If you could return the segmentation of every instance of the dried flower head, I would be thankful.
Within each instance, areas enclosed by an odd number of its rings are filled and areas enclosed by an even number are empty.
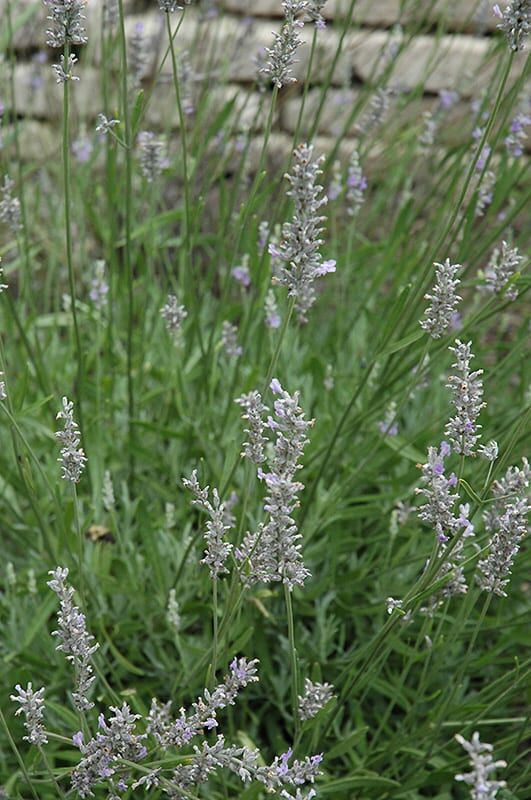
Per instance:
[[[62,48],[65,44],[78,45],[87,43],[86,32],[84,26],[86,0],[43,0],[44,4],[49,8],[50,12],[48,19],[51,23],[51,29],[47,30],[47,44],[54,48]]]
[[[92,656],[98,648],[98,643],[92,644],[94,638],[87,630],[85,617],[73,602],[74,588],[65,582],[69,572],[67,568],[58,567],[48,573],[53,577],[47,584],[58,596],[60,603],[60,609],[58,615],[59,630],[54,631],[52,635],[57,636],[61,642],[56,649],[65,653],[67,660],[73,664],[75,676],[76,686],[72,696],[77,709],[81,711],[89,710],[94,704],[90,701],[88,696],[95,678],[91,664]]]
[[[295,57],[298,47],[303,43],[297,31],[305,25],[301,17],[308,8],[309,3],[305,0],[285,0],[282,4],[285,19],[280,32],[274,34],[275,40],[271,48],[266,48],[267,60],[264,66],[259,71],[269,76],[270,80],[279,88],[296,80],[290,72],[295,61]]]
[[[61,452],[61,456],[58,460],[61,465],[63,479],[75,483],[79,482],[86,463],[87,459],[82,448],[79,447],[80,441],[79,428],[73,417],[73,402],[69,401],[66,396],[62,398],[62,410],[59,411],[56,418],[64,420],[64,430],[55,432],[55,435],[62,445]]]
[[[461,265],[457,264],[451,264],[450,259],[446,259],[444,263],[435,262],[436,272],[436,283],[431,293],[426,294],[424,298],[431,302],[425,313],[425,319],[420,322],[421,327],[434,339],[440,338],[446,332],[450,326],[458,304],[462,298],[456,294],[456,289],[461,281],[455,277]]]
[[[32,689],[32,683],[29,682],[25,691],[18,683],[15,687],[18,695],[11,695],[10,698],[13,702],[18,702],[20,705],[14,715],[24,714],[25,719],[24,726],[29,733],[23,737],[26,741],[39,746],[47,743],[47,739],[43,723],[44,705],[44,687],[34,692]]]
[[[470,742],[466,740],[459,734],[454,735],[456,739],[469,755],[470,764],[472,768],[470,773],[456,775],[454,780],[466,783],[470,786],[470,795],[473,800],[494,800],[500,788],[506,787],[506,782],[493,780],[491,776],[495,770],[506,767],[506,762],[502,760],[494,761],[491,754],[493,750],[492,745],[480,742],[479,733],[475,731]]]

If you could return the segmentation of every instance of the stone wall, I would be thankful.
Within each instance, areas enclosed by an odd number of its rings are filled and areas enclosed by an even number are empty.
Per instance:
[[[338,134],[356,137],[358,123],[350,122],[352,107],[367,95],[366,88],[380,79],[390,60],[386,56],[391,42],[402,39],[404,45],[393,64],[387,84],[395,91],[415,98],[405,113],[422,120],[422,112],[433,108],[440,90],[458,91],[461,101],[452,112],[456,121],[470,117],[469,101],[494,84],[499,68],[499,36],[489,0],[343,0],[328,0],[324,12],[329,24],[317,32],[304,115],[298,123],[303,86],[298,82],[281,90],[273,123],[273,145],[281,150],[290,144],[297,124],[302,135],[313,133],[321,138],[323,147],[331,146]],[[272,31],[280,29],[282,10],[280,0],[204,0],[187,7],[182,20],[179,12],[170,16],[173,27],[181,23],[175,39],[192,125],[193,111],[208,96],[208,114],[213,116],[233,99],[232,118],[233,131],[257,136],[266,123],[268,86],[261,93],[256,84],[258,54],[272,42]],[[14,77],[16,110],[9,91],[8,64],[4,61],[0,86],[0,101],[4,109],[2,130],[4,149],[9,146],[10,122],[15,112],[20,120],[23,155],[47,159],[58,147],[53,123],[61,114],[62,96],[49,65],[57,55],[44,46],[47,13],[40,0],[10,0],[16,63]],[[146,105],[145,127],[169,131],[180,126],[171,82],[171,61],[167,57],[158,76],[157,68],[166,51],[165,15],[160,13],[157,2],[125,1],[130,60],[138,54],[131,40],[141,27],[144,58],[141,81],[149,101]],[[102,73],[104,68],[111,97],[119,68],[118,48],[108,40],[109,58],[102,67],[101,19],[103,0],[89,0],[87,7],[88,44],[79,50],[78,74],[81,78],[73,90],[74,117],[81,129],[93,130],[95,117],[104,107]],[[309,22],[300,33],[304,41],[294,73],[299,80],[307,74],[315,28]],[[0,0],[0,44],[8,47],[7,0]],[[525,52],[514,59],[513,75],[521,74]],[[320,83],[331,81],[322,109]],[[452,135],[460,137],[460,123],[451,127]]]

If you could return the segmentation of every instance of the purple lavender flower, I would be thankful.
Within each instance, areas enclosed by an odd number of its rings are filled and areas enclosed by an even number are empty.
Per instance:
[[[453,365],[456,369],[458,374],[449,377],[447,386],[452,389],[453,401],[457,414],[450,419],[446,426],[445,431],[456,452],[462,455],[469,456],[474,454],[477,441],[481,435],[477,432],[482,428],[477,422],[478,415],[487,403],[482,402],[483,385],[480,377],[484,370],[470,371],[470,361],[474,356],[471,350],[471,342],[465,344],[456,339],[455,346],[448,348],[455,354],[456,360]]]
[[[182,342],[182,326],[188,314],[184,306],[180,304],[176,295],[169,294],[165,305],[160,309],[160,313],[165,322],[167,330],[171,335],[178,346]]]
[[[138,134],[139,158],[141,171],[148,183],[155,182],[161,173],[165,165],[163,154],[163,142],[152,132],[148,131],[144,131]]]
[[[294,480],[307,440],[306,434],[313,421],[307,421],[298,403],[299,397],[297,392],[292,396],[285,392],[277,378],[271,381],[271,391],[280,397],[274,401],[274,417],[268,417],[267,426],[276,436],[270,455],[266,452],[267,473],[259,466],[258,477],[265,482],[267,490],[264,507],[268,516],[266,522],[260,524],[257,531],[246,535],[240,549],[241,560],[246,559],[246,570],[241,576],[244,582],[251,585],[260,581],[266,582],[281,581],[290,589],[295,585],[303,585],[310,574],[303,564],[301,551],[300,536],[295,522],[291,515],[298,504],[297,497],[304,485]]]
[[[257,465],[262,464],[266,460],[265,451],[265,447],[268,441],[265,435],[266,427],[264,420],[264,416],[269,410],[264,404],[261,396],[258,391],[252,391],[241,396],[235,402],[243,408],[242,418],[248,422],[249,427],[243,430],[249,436],[249,441],[244,443],[243,449],[241,455],[247,458]]]
[[[66,44],[79,45],[87,43],[86,32],[84,26],[85,17],[83,13],[86,5],[86,0],[43,0],[44,5],[49,7],[50,13],[47,19],[51,22],[51,29],[47,30],[47,44],[54,48],[62,48]]]
[[[204,536],[206,543],[205,553],[201,563],[205,563],[209,568],[211,577],[217,579],[219,575],[228,572],[225,563],[232,549],[232,545],[225,540],[226,532],[231,528],[226,522],[224,505],[221,503],[217,489],[213,489],[213,502],[209,502],[209,486],[201,489],[197,477],[197,470],[193,470],[190,480],[183,478],[183,483],[194,495],[193,505],[202,509],[209,517]]]
[[[0,203],[0,222],[7,226],[13,234],[17,234],[21,227],[21,210],[20,201],[13,194],[14,181],[7,175],[5,175],[1,192]]]
[[[298,34],[298,29],[303,27],[304,23],[300,18],[303,12],[307,10],[309,3],[305,0],[285,0],[282,4],[285,19],[280,32],[274,34],[275,40],[271,48],[266,48],[267,60],[265,64],[259,71],[268,76],[273,83],[279,88],[296,80],[291,74],[292,67],[295,62],[295,57],[298,47],[303,43]]]
[[[274,329],[279,328],[281,323],[281,318],[278,311],[278,307],[276,301],[273,290],[271,288],[266,295],[264,306],[265,312],[265,320],[267,327]]]
[[[56,77],[56,83],[64,83],[68,81],[79,81],[80,77],[73,75],[73,69],[78,60],[74,54],[69,54],[68,59],[65,60],[64,54],[60,56],[60,60],[58,64],[52,64],[52,69],[55,73]]]
[[[503,31],[506,35],[510,49],[514,52],[525,49],[524,42],[531,28],[531,5],[529,0],[512,0],[502,13],[499,5],[495,4],[493,7],[494,14],[501,20],[497,27]]]
[[[291,174],[285,175],[291,186],[287,194],[293,199],[295,212],[292,221],[283,224],[283,238],[278,249],[270,244],[268,252],[282,260],[276,280],[287,287],[289,296],[295,298],[295,307],[298,312],[300,322],[307,322],[307,313],[315,301],[316,295],[314,286],[315,278],[335,271],[335,260],[323,261],[319,248],[324,241],[320,238],[323,231],[321,223],[326,219],[318,211],[327,203],[327,197],[320,197],[323,188],[316,181],[321,172],[322,157],[312,162],[313,146],[301,145],[294,152],[294,163]]]
[[[306,12],[310,19],[314,24],[317,29],[322,29],[326,27],[326,22],[322,13],[327,0],[309,0]]]
[[[85,744],[83,734],[79,731],[75,736],[74,743],[79,749],[83,757],[72,773],[71,785],[81,798],[94,797],[93,789],[103,782],[113,778],[122,767],[120,763],[124,760],[136,763],[141,761],[148,755],[143,741],[148,734],[138,734],[135,730],[137,721],[142,717],[132,713],[126,702],[120,708],[111,706],[112,715],[108,722],[102,713],[99,717],[99,732]],[[122,779],[119,783],[122,791],[128,790],[127,782]]]
[[[229,357],[233,358],[237,358],[241,356],[243,352],[242,346],[238,344],[237,335],[238,335],[238,331],[237,327],[228,321],[224,321],[222,324],[221,339],[221,345]]]
[[[510,580],[511,568],[520,546],[522,540],[528,532],[528,514],[531,507],[529,501],[529,489],[531,478],[531,472],[527,460],[523,458],[522,467],[509,467],[504,477],[493,484],[494,503],[490,504],[483,516],[486,530],[490,537],[488,555],[478,563],[478,571],[477,582],[482,589],[500,596],[506,596],[505,588]]]
[[[420,322],[421,327],[434,339],[440,338],[447,330],[450,325],[458,303],[462,298],[456,294],[456,289],[461,281],[455,277],[461,265],[451,263],[449,258],[442,264],[435,261],[436,273],[436,283],[431,294],[426,294],[424,298],[431,302],[425,313],[426,319]]]
[[[25,719],[24,726],[29,733],[22,738],[34,745],[40,746],[47,743],[47,739],[43,723],[44,705],[44,687],[34,692],[32,688],[32,683],[29,682],[25,691],[18,683],[15,687],[18,695],[10,695],[11,700],[20,704],[18,709],[15,711],[15,715],[24,714]]]
[[[249,268],[249,255],[245,254],[242,259],[241,265],[236,266],[231,269],[231,274],[234,278],[237,281],[245,288],[249,287],[251,283],[251,280]]]
[[[75,674],[76,688],[72,696],[76,707],[82,712],[91,709],[94,704],[87,698],[95,678],[91,664],[92,656],[98,648],[98,643],[92,644],[94,637],[87,632],[85,617],[73,602],[74,588],[65,582],[68,575],[68,569],[58,567],[49,573],[53,578],[46,584],[57,594],[60,601],[60,610],[58,614],[59,630],[54,631],[52,635],[57,636],[61,643],[55,648],[65,653],[66,659],[73,664]]]
[[[73,402],[69,401],[67,397],[63,397],[62,402],[62,410],[58,412],[56,418],[64,420],[64,431],[56,431],[55,435],[62,445],[60,456],[58,460],[61,465],[63,479],[75,483],[79,482],[87,460],[83,449],[79,447],[80,441],[79,428],[73,417]]]
[[[105,275],[106,269],[105,261],[100,259],[95,261],[94,268],[94,277],[92,278],[89,296],[95,307],[100,311],[107,305],[109,288]]]
[[[367,179],[363,174],[360,163],[358,151],[354,150],[351,155],[348,168],[346,185],[347,187],[346,195],[347,209],[349,216],[354,217],[358,214],[360,209],[364,202],[364,194],[368,185]]]
[[[511,300],[515,300],[518,295],[518,290],[513,286],[505,288],[512,277],[518,270],[523,258],[519,253],[517,248],[511,248],[506,241],[502,241],[501,247],[496,247],[492,254],[485,272],[485,281],[487,290],[496,294],[502,294],[505,292],[507,297]]]
[[[523,112],[519,112],[513,119],[511,123],[508,136],[505,139],[505,145],[508,153],[515,158],[521,157],[524,152],[524,146],[527,139],[526,127],[531,126],[531,116]]]
[[[333,695],[334,688],[331,684],[325,683],[313,682],[306,678],[304,685],[304,694],[299,697],[299,716],[302,721],[308,720],[312,718],[326,705]]]
[[[459,496],[451,491],[457,486],[457,476],[452,472],[448,478],[445,474],[445,459],[451,454],[451,446],[443,440],[438,451],[435,447],[428,447],[428,461],[421,467],[423,486],[416,489],[416,493],[423,495],[427,501],[419,508],[418,515],[421,520],[432,526],[439,542],[445,543],[462,528],[468,526],[468,520],[464,521],[462,512],[458,518],[453,511]]]
[[[439,93],[439,104],[442,109],[447,110],[451,109],[459,100],[459,95],[456,91],[446,90],[441,90]]]
[[[480,741],[479,734],[476,730],[470,742],[466,740],[460,734],[456,734],[455,738],[468,753],[472,769],[470,773],[456,775],[455,780],[469,785],[471,800],[494,800],[499,790],[507,785],[504,781],[497,781],[492,779],[492,773],[496,770],[507,766],[506,762],[502,760],[494,761],[491,754],[493,749],[492,745]]]

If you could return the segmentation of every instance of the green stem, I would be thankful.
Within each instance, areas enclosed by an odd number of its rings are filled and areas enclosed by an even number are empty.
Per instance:
[[[183,272],[184,276],[190,275],[189,281],[191,285],[189,293],[194,307],[194,328],[197,334],[202,357],[206,357],[202,335],[199,311],[199,293],[194,268],[191,235],[192,222],[191,213],[190,186],[188,170],[188,151],[186,122],[183,110],[175,50],[170,21],[170,14],[166,12],[166,28],[168,36],[172,65],[172,74],[178,111],[180,129],[184,191],[185,217],[185,255],[186,259]]]
[[[4,729],[11,748],[19,764],[27,784],[35,800],[40,800],[36,792],[21,755],[15,743],[1,709],[0,710],[0,720]]]
[[[75,482],[72,485],[73,493],[74,515],[77,539],[77,553],[79,577],[79,590],[82,602],[83,608],[86,612],[87,607],[86,602],[85,586],[83,562],[84,545],[80,522],[78,504],[77,492]]]
[[[295,735],[297,736],[300,728],[299,709],[298,666],[298,661],[295,641],[294,620],[291,589],[284,583],[284,591],[287,619],[290,656],[291,674],[292,709]]]
[[[123,116],[125,132],[125,161],[126,169],[125,192],[125,249],[124,256],[127,278],[128,317],[127,326],[127,379],[128,415],[129,472],[131,481],[134,482],[135,472],[135,449],[134,444],[135,434],[134,421],[135,405],[133,371],[133,344],[134,304],[131,227],[132,223],[132,135],[129,107],[128,88],[127,43],[126,37],[124,7],[123,0],[118,0],[119,4],[120,28],[120,41],[122,65],[121,73],[121,84],[123,108]]]
[[[62,147],[65,217],[64,215],[65,226],[66,254],[72,318],[73,322],[77,365],[77,382],[75,390],[77,410],[80,426],[80,433],[83,449],[87,452],[84,434],[83,402],[82,404],[84,375],[83,362],[83,355],[76,306],[77,302],[73,258],[71,215],[71,180],[70,157],[70,132],[69,127],[70,105],[70,80],[66,79],[63,83],[63,124]],[[66,40],[64,47],[64,54],[65,70],[68,71],[68,61],[70,53],[69,44]]]

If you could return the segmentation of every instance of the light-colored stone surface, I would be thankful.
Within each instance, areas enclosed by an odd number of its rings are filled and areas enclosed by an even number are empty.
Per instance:
[[[497,21],[492,12],[492,3],[487,0],[410,0],[404,3],[399,0],[357,0],[352,11],[352,20],[354,24],[375,27],[388,27],[398,23],[426,20],[426,22],[444,23],[449,30],[492,30],[496,28]],[[324,17],[329,20],[341,20],[350,17],[352,0],[328,0],[323,12]],[[282,8],[280,0],[255,0],[252,6],[253,16],[282,17]],[[248,0],[223,0],[223,7],[228,11],[245,15],[250,13]]]
[[[213,87],[208,93],[208,102],[200,111],[200,121],[203,126],[211,124],[215,117],[231,103],[231,109],[224,123],[235,133],[246,131],[258,131],[264,129],[269,109],[268,96],[262,96],[257,92],[249,91],[236,84],[230,84],[226,86]],[[147,103],[145,120],[147,124],[160,129],[169,128],[176,129],[180,128],[178,110],[172,83],[165,81],[157,84]],[[190,126],[195,125],[195,116],[190,116]],[[273,125],[276,125],[278,113],[274,115]],[[200,103],[200,97],[195,99]]]
[[[61,146],[60,138],[55,134],[53,129],[49,124],[29,119],[19,121],[19,140],[22,159],[30,162],[36,167],[52,158],[60,158]],[[3,129],[1,137],[2,150],[11,158],[15,159],[14,126],[10,125]]]
[[[60,118],[62,114],[63,102],[63,96],[62,85],[57,83],[50,64],[40,65],[18,64],[15,68],[16,102],[18,114],[35,118],[48,120]],[[93,68],[83,67],[82,73],[79,69],[76,74],[82,74],[82,79],[71,83],[71,96],[72,118],[95,118],[101,109],[101,92],[99,71]],[[6,107],[9,108],[9,99],[6,97]]]

